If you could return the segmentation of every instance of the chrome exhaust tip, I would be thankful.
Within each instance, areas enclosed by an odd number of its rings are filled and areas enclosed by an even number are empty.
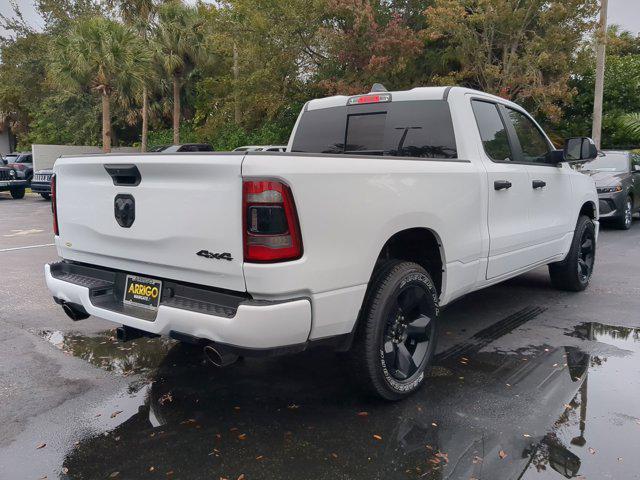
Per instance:
[[[230,365],[234,363],[238,360],[238,355],[225,351],[217,346],[211,344],[205,346],[203,350],[206,359],[215,366],[219,368],[225,367]]]

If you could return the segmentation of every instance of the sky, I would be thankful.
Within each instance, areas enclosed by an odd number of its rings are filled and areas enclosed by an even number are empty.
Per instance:
[[[608,15],[608,23],[621,25],[623,29],[628,30],[636,34],[640,33],[640,0],[609,0]],[[32,0],[16,0],[26,20],[29,24],[37,27],[42,25],[42,21],[34,9]],[[0,0],[0,13],[8,16],[12,14],[12,10],[9,0]],[[4,33],[0,29],[0,34]]]

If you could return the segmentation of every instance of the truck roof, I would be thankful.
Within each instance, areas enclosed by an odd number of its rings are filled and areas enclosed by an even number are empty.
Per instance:
[[[430,100],[438,100],[445,99],[451,90],[455,89],[457,93],[473,93],[492,98],[499,99],[504,102],[506,100],[478,90],[456,86],[442,86],[440,87],[418,87],[408,90],[381,92],[369,92],[373,94],[378,93],[388,93],[392,95],[392,101]],[[358,95],[345,96],[347,95],[337,95],[334,96],[311,100],[306,105],[305,110],[313,110],[347,105],[348,99]],[[367,91],[362,94],[367,94]]]

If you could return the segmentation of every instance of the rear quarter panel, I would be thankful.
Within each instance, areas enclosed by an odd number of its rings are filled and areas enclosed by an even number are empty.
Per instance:
[[[481,244],[483,218],[481,196],[483,178],[475,164],[465,161],[444,161],[361,157],[315,156],[311,154],[247,154],[242,167],[242,178],[274,178],[285,182],[292,188],[302,232],[304,254],[299,260],[277,264],[244,264],[245,281],[249,292],[257,298],[308,296],[312,299],[314,311],[314,328],[311,338],[347,332],[352,327],[377,258],[386,241],[396,233],[409,228],[422,227],[431,229],[442,242],[444,260],[448,265],[467,264],[474,270],[468,278],[475,279]],[[443,284],[457,281],[449,276]]]

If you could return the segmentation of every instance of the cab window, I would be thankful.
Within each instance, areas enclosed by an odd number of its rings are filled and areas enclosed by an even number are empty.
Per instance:
[[[545,137],[540,130],[530,118],[521,112],[508,107],[505,108],[507,115],[513,126],[521,147],[522,153],[522,161],[529,163],[544,163],[547,156],[551,149],[549,144]]]
[[[486,153],[489,158],[495,161],[513,161],[513,156],[507,131],[500,115],[496,104],[484,101],[472,100],[472,106],[483,145]]]

